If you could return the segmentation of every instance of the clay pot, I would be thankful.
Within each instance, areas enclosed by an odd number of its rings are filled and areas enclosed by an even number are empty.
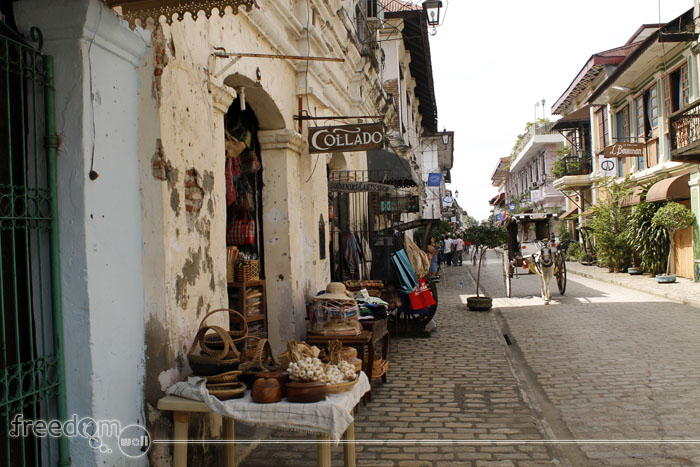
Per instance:
[[[266,404],[267,403],[271,403],[278,402],[282,396],[282,389],[279,383],[276,379],[268,378],[258,378],[254,383],[252,388],[251,395],[253,402]]]
[[[473,296],[467,298],[467,307],[472,311],[489,311],[492,307],[492,297],[477,297]]]
[[[289,375],[286,370],[271,370],[267,371],[260,371],[255,374],[255,378],[269,378],[277,380],[280,385],[282,389],[282,397],[286,396],[285,386],[289,381]]]
[[[321,382],[290,382],[286,384],[286,397],[289,402],[309,403],[324,400],[328,392],[326,384]]]

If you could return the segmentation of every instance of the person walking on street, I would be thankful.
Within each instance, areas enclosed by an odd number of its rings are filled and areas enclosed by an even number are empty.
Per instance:
[[[448,237],[445,238],[444,245],[444,253],[446,260],[446,265],[451,266],[453,262],[453,256],[454,242],[452,238],[448,236]]]
[[[461,267],[463,259],[462,257],[464,248],[464,243],[463,239],[459,235],[454,242],[454,256],[453,261],[456,265],[457,261]]]
[[[444,245],[444,238],[440,238],[439,242],[438,243],[438,260],[439,264],[445,264]]]
[[[436,243],[435,238],[431,238],[430,244],[427,247],[427,252],[430,260],[430,264],[429,273],[430,277],[436,277],[438,270],[438,247]]]

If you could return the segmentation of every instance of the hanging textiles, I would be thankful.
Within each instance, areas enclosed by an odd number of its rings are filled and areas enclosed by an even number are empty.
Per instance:
[[[344,238],[343,255],[345,267],[345,271],[352,277],[357,275],[362,281],[363,277],[362,264],[364,261],[361,248],[356,236],[353,232],[348,232]]]
[[[405,293],[410,293],[417,288],[419,284],[416,278],[415,273],[406,253],[403,249],[391,255],[393,264],[395,269],[401,291]]]

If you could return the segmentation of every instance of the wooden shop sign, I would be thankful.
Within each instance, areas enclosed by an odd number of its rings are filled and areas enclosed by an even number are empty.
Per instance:
[[[604,151],[604,157],[609,158],[617,157],[621,158],[628,157],[640,157],[644,155],[643,151],[645,147],[644,143],[618,142],[606,147]]]
[[[367,192],[381,192],[386,193],[392,191],[394,187],[390,185],[380,184],[382,183],[366,182],[340,181],[328,181],[328,188],[330,192],[352,193]]]
[[[381,197],[379,200],[379,211],[382,213],[394,212],[405,213],[416,213],[420,211],[420,203],[418,195],[408,195],[410,196],[392,197]]]
[[[364,151],[378,149],[382,149],[384,139],[383,126],[380,122],[371,124],[363,124],[323,127],[313,127],[309,128],[308,140],[309,144],[309,153],[322,153]]]

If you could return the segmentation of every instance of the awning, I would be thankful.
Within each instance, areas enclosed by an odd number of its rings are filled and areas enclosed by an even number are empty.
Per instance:
[[[629,207],[637,205],[641,202],[641,196],[643,192],[643,187],[635,187],[634,191],[621,200],[620,205],[622,207]]]
[[[653,202],[671,200],[682,200],[690,198],[690,188],[688,184],[690,173],[664,179],[651,186],[646,197],[647,202]]]
[[[590,106],[587,105],[558,120],[554,124],[551,129],[554,130],[560,130],[571,129],[576,128],[585,123],[590,125]]]
[[[392,152],[385,150],[372,150],[367,152],[367,160],[369,175],[369,181],[378,183],[389,184],[398,187],[419,186],[420,182],[418,177],[410,165],[409,161]]]
[[[566,211],[563,215],[558,218],[561,220],[565,220],[570,218],[578,214],[578,206],[575,206],[570,209]]]

